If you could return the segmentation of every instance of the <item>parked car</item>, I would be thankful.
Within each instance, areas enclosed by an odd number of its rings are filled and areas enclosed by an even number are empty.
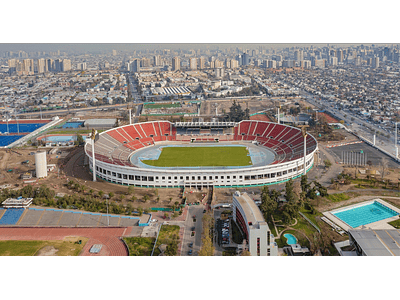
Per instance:
[[[192,248],[193,246],[193,242],[191,242],[190,244],[189,242],[189,247]]]
[[[188,252],[188,255],[192,255],[192,250],[191,248]]]

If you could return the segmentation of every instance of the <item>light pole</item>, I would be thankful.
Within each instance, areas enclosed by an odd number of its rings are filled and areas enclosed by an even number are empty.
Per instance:
[[[106,198],[106,202],[107,212],[107,223],[109,227],[109,215],[108,211],[109,213],[108,204],[108,198]]]
[[[395,153],[396,159],[398,158],[398,154],[397,139],[397,122],[395,122]]]
[[[278,108],[277,122],[279,125],[280,123],[280,104]]]
[[[92,149],[92,158],[93,164],[92,162],[93,168],[92,166],[93,176],[93,181],[96,182],[96,173],[95,160],[94,143],[96,132],[96,130],[94,129],[92,129],[91,139]]]

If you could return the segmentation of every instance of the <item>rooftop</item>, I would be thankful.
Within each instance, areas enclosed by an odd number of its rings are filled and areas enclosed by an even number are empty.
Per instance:
[[[254,225],[258,223],[265,222],[264,218],[260,210],[253,200],[251,199],[247,193],[243,193],[241,194],[237,191],[234,196],[240,204],[246,216],[248,222],[250,223],[250,222]]]
[[[393,229],[389,230],[381,230],[359,229],[350,229],[349,234],[356,242],[362,249],[367,256],[400,256],[400,230]]]

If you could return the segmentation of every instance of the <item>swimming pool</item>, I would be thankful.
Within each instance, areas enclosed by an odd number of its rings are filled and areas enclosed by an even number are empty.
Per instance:
[[[342,210],[332,214],[353,228],[383,220],[397,215],[399,214],[395,211],[376,201],[372,203],[367,203],[367,204]]]
[[[297,244],[297,240],[296,237],[291,234],[284,234],[284,236],[287,240],[287,243],[288,245]]]

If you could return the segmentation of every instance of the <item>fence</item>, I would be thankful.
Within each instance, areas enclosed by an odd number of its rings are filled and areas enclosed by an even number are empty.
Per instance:
[[[302,213],[300,212],[298,213],[306,220],[320,233],[321,233],[319,228],[310,220]]]

